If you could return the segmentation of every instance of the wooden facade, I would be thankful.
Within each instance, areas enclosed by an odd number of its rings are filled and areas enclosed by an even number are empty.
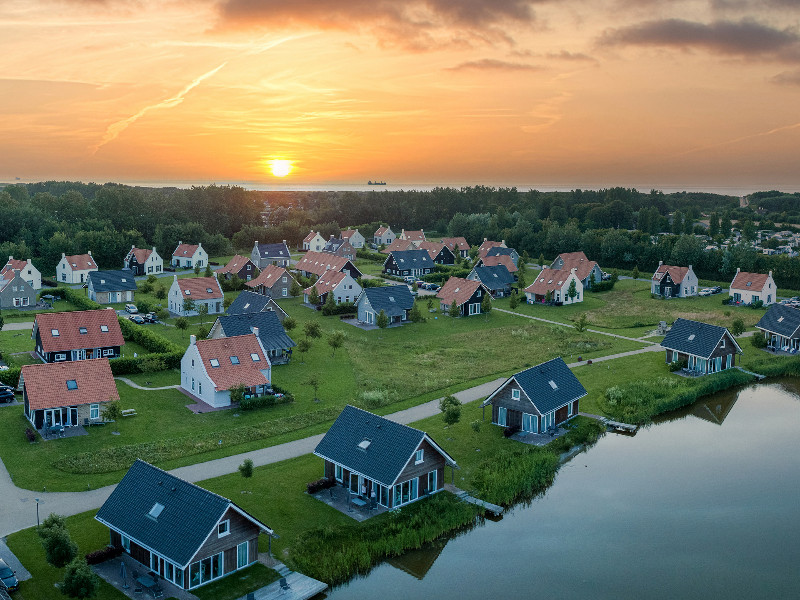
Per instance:
[[[121,354],[121,346],[108,346],[96,348],[79,348],[54,352],[44,352],[43,350],[40,330],[36,329],[35,344],[36,352],[43,361],[47,363],[83,360],[101,358],[106,358],[110,359],[119,357]]]
[[[702,374],[709,374],[732,368],[736,365],[737,346],[735,341],[730,334],[726,332],[709,357],[698,356],[672,349],[666,349],[665,356],[665,362],[668,364],[673,362],[686,361],[688,370]]]
[[[502,388],[496,392],[491,401],[492,411],[492,423],[498,425],[531,433],[545,433],[549,428],[558,426],[576,416],[579,411],[579,399],[569,401],[552,411],[542,413],[528,397],[516,380],[512,379]]]

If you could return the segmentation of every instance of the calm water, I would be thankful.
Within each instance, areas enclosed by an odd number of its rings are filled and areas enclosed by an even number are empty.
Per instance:
[[[637,433],[633,438],[609,433],[598,444],[563,467],[547,494],[527,506],[517,505],[498,522],[488,522],[464,534],[376,567],[370,574],[331,591],[329,600],[356,598],[404,599],[413,598],[520,598],[709,599],[800,598],[800,391],[796,379],[723,393]]]

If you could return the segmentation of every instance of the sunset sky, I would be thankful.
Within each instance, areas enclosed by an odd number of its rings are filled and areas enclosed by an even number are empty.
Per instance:
[[[251,182],[269,185],[363,184],[369,178],[409,184],[572,186],[733,187],[800,191],[800,2],[796,0],[196,0],[2,0],[0,10],[0,181],[29,180]],[[280,181],[269,170],[271,160],[291,161],[292,171]]]

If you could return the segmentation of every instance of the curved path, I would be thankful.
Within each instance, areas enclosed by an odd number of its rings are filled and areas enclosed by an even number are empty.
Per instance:
[[[161,387],[154,387],[142,386],[125,377],[117,376],[113,379],[121,381],[132,387],[136,389],[142,390],[155,391],[160,390],[175,389],[181,386],[178,384]]]

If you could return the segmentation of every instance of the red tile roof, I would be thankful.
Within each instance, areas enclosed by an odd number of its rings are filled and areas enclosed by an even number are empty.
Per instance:
[[[24,270],[28,264],[26,260],[19,260],[10,258],[4,267],[0,269],[0,273],[4,273],[15,270]]]
[[[390,230],[391,229],[387,226],[388,227],[379,227],[375,232],[373,236],[378,237],[382,236]]]
[[[325,268],[329,266],[331,271],[341,271],[350,260],[345,257],[340,257],[330,253],[309,251],[303,257],[295,266],[296,270],[313,273],[319,276],[323,275],[329,269]]]
[[[427,250],[432,260],[434,260],[442,250],[446,244],[426,241],[419,244],[418,249]]]
[[[588,277],[593,269],[597,264],[595,261],[589,261],[585,254],[581,251],[577,252],[563,253],[559,255],[563,262],[563,266],[562,268],[568,271],[572,268],[576,268],[576,276],[582,281]]]
[[[138,264],[144,264],[153,252],[152,249],[148,249],[132,248],[128,255],[133,254]]]
[[[425,235],[423,230],[403,230],[401,233],[401,237],[404,239],[413,241],[418,242],[426,241]]]
[[[319,233],[312,231],[304,238],[303,242],[306,243],[311,242],[318,234]]]
[[[739,271],[736,275],[730,286],[731,289],[750,291],[755,290],[763,290],[770,275],[751,273]]]
[[[303,294],[310,294],[312,289],[316,288],[317,292],[320,296],[336,288],[346,276],[346,274],[342,272],[329,271],[319,277],[319,278],[315,284],[305,289]]]
[[[175,279],[177,281],[183,298],[190,298],[194,300],[218,299],[224,296],[218,281],[215,277],[197,277],[191,278]]]
[[[478,256],[483,258],[490,249],[494,247],[505,247],[505,244],[502,242],[498,242],[489,240],[485,240],[480,246],[478,250]]]
[[[451,238],[442,238],[442,243],[448,246],[451,250],[455,250],[456,246],[460,250],[469,250],[470,246],[464,237],[453,237]]]
[[[441,288],[437,294],[438,299],[450,306],[455,298],[457,306],[460,306],[470,299],[477,289],[482,286],[481,282],[455,277],[450,277]]]
[[[231,273],[237,273],[243,269],[248,262],[252,262],[249,257],[245,257],[237,254],[228,262],[228,264],[221,268],[217,272],[218,274]]]
[[[380,252],[386,254],[390,254],[395,251],[403,251],[411,249],[415,249],[415,245],[412,241],[407,239],[395,238],[385,249]]]
[[[266,266],[256,278],[244,284],[249,287],[254,288],[261,286],[271,287],[285,275],[291,277],[291,276],[285,268],[271,264]]]
[[[340,239],[348,239],[357,231],[355,230],[349,229],[351,230],[342,230],[340,234]]]
[[[214,339],[200,340],[195,343],[206,371],[214,384],[217,391],[227,390],[243,383],[246,387],[271,383],[261,371],[270,367],[269,360],[265,355],[255,335],[251,334]],[[231,356],[238,357],[239,364],[232,364]],[[211,365],[212,358],[219,362],[219,366],[215,367]],[[252,359],[251,354],[256,354],[259,358],[258,362]]]
[[[176,257],[174,256],[182,257],[189,257],[193,256],[198,249],[200,245],[184,244],[179,244],[171,256]]]
[[[36,315],[34,326],[34,335],[38,329],[44,352],[60,352],[77,349],[122,346],[125,342],[123,338],[116,312],[111,308],[94,310],[54,313],[41,313]],[[53,335],[53,330],[57,330],[58,335]],[[87,333],[81,333],[81,328],[85,329]],[[102,331],[101,327],[105,327],[108,331]]]
[[[96,269],[98,268],[96,263],[90,254],[83,254],[79,255],[65,256],[65,258],[68,264],[69,270],[83,270]]]
[[[544,296],[549,291],[561,290],[571,273],[571,269],[551,269],[547,268],[542,270],[537,276],[534,282],[525,289],[524,292]]]
[[[27,365],[23,365],[21,375],[30,408],[35,410],[106,402],[120,399],[107,358],[87,360]],[[67,383],[73,379],[77,385],[77,389],[69,389]]]
[[[504,265],[510,273],[515,273],[518,269],[509,255],[500,255],[498,256],[486,256],[481,259],[483,266],[491,266]]]
[[[689,271],[688,267],[682,267],[666,265],[660,265],[654,274],[652,281],[660,281],[666,273],[669,273],[671,278],[674,283],[681,283]]]

